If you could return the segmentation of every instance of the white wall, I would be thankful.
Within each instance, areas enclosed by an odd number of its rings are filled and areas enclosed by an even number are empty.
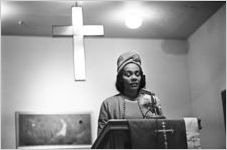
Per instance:
[[[74,82],[73,71],[73,61],[72,38],[66,38],[29,37],[9,36],[3,36],[2,39],[2,130],[2,148],[15,148],[15,111],[75,111],[80,112],[88,111],[92,112],[92,118],[93,142],[96,137],[97,121],[100,105],[104,99],[116,93],[115,87],[116,67],[117,58],[121,52],[132,50],[136,50],[141,54],[142,60],[142,64],[147,80],[147,88],[156,93],[160,98],[162,102],[164,112],[167,118],[179,118],[192,115],[192,108],[190,100],[189,80],[187,64],[187,41],[164,40],[128,39],[85,38],[87,76],[87,82]]]
[[[226,23],[225,25],[226,17],[226,10],[224,5],[218,12],[214,15],[189,38],[189,48],[188,59],[190,78],[190,82],[193,111],[193,115],[201,117],[203,129],[201,131],[201,140],[202,148],[226,148],[226,145],[223,110],[221,96],[221,91],[226,88]]]
[[[1,95],[2,90],[0,90],[0,108],[2,111],[2,106],[1,108],[2,104],[1,106],[2,97],[2,93]],[[2,80],[1,80],[0,81],[0,89],[2,89]],[[1,134],[1,120],[0,122],[0,136]],[[1,61],[2,56],[1,58],[1,52],[0,55],[0,63]],[[1,68],[1,64],[0,66],[0,73],[1,71],[2,73]],[[1,147],[1,140],[0,141],[0,149]],[[1,40],[0,42],[0,48],[1,46]],[[1,73],[0,74],[0,79],[1,79],[1,75]],[[0,112],[0,116],[1,116],[1,110]],[[1,33],[1,28],[0,30]],[[1,23],[0,26],[1,27]],[[0,138],[1,139],[1,135]],[[1,118],[2,117],[0,117],[0,118]]]

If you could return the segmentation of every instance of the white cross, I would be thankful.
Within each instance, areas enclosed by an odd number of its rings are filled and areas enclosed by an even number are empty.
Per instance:
[[[72,7],[72,26],[53,26],[52,31],[53,36],[73,36],[74,59],[74,72],[75,80],[78,81],[86,80],[85,60],[85,56],[84,45],[83,37],[85,36],[104,35],[104,30],[103,25],[83,25],[83,20],[82,7]]]

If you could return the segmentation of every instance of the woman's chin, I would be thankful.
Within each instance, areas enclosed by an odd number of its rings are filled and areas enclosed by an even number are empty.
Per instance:
[[[131,86],[130,91],[137,92],[139,88],[140,87],[132,87]]]

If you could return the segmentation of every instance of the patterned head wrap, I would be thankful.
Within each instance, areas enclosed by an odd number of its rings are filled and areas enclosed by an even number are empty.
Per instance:
[[[137,54],[137,53],[133,51],[128,51],[130,52],[126,52],[120,55],[117,61],[117,72],[119,73],[124,67],[126,65],[130,63],[133,63],[139,66],[141,70],[141,60],[139,54]]]

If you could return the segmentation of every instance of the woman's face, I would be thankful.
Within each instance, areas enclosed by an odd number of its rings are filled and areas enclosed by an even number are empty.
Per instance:
[[[131,63],[127,64],[124,68],[123,76],[124,86],[124,91],[135,92],[137,92],[140,87],[141,77],[141,72],[139,66],[133,63]]]

